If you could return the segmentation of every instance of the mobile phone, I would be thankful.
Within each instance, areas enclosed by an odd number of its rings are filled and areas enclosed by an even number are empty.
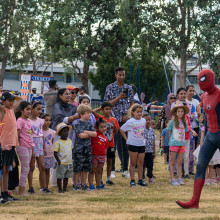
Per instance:
[[[123,93],[127,95],[128,97],[128,88],[124,88]]]

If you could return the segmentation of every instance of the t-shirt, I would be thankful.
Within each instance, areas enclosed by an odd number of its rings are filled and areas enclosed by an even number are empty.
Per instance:
[[[64,140],[63,140],[60,139],[56,141],[54,145],[54,151],[57,152],[58,152],[58,156],[61,162],[61,164],[65,165],[72,164],[72,151],[73,147],[72,142],[70,139]]]
[[[149,128],[145,128],[144,130],[145,146],[145,153],[154,153],[154,141],[156,138],[155,132],[154,129],[153,130],[150,126]]]
[[[7,148],[7,150],[11,150],[11,147],[15,146],[15,148],[18,144],[18,138],[17,131],[16,120],[14,112],[12,109],[5,108],[5,115],[2,122],[0,119],[0,138],[1,146]]]
[[[80,150],[86,146],[86,147],[91,148],[91,140],[90,136],[89,138],[82,139],[78,137],[80,136],[77,136],[85,131],[85,130],[90,131],[95,131],[94,127],[91,121],[92,120],[85,121],[79,120],[75,125],[75,129],[76,137],[75,142],[74,153],[78,151],[79,150]]]
[[[100,156],[106,155],[106,150],[108,147],[108,140],[106,136],[105,135],[98,132],[97,131],[97,136],[95,137],[91,137],[92,154],[95,155],[102,155]]]
[[[163,145],[165,146],[169,146],[169,130],[166,128],[164,128],[161,135],[162,136],[164,137],[163,141]]]
[[[114,124],[113,126],[112,121],[114,121],[116,125],[117,129],[119,129],[119,125],[117,120],[113,117],[109,118],[104,117],[106,116],[98,115],[97,119],[96,117],[97,121],[101,116],[107,123],[106,122],[107,130],[104,135],[108,138],[109,143],[109,147],[114,147],[114,135],[115,137],[114,128]]]
[[[186,115],[186,122],[188,126],[188,130],[189,131],[185,132],[185,140],[190,140],[190,132],[192,132],[192,128],[191,130],[192,126],[191,128],[191,123],[190,119],[188,115]]]
[[[128,132],[128,138],[126,143],[129,145],[138,146],[145,146],[144,137],[144,131],[146,124],[146,120],[143,118],[142,118],[139,120],[137,120],[133,118],[131,118],[125,124],[124,123],[120,129],[125,132]]]
[[[20,130],[19,145],[23,147],[29,148],[33,148],[34,147],[33,136],[32,137],[31,123],[30,119],[26,119],[19,117],[16,123],[17,125],[17,129]]]
[[[31,122],[33,137],[43,137],[43,132],[42,128],[45,120],[38,117],[37,118],[36,120],[30,120]]]
[[[180,121],[179,126],[179,128],[175,128],[174,123],[174,122],[172,119],[169,123],[168,130],[172,131],[171,136],[169,142],[169,146],[184,146],[186,145],[185,138],[185,132],[189,131],[188,130],[188,126],[186,122],[186,128],[184,128],[184,125],[182,121]]]
[[[186,102],[194,106],[195,108],[196,109],[198,105],[200,105],[199,101],[196,99],[192,98],[192,101],[190,101],[186,99]],[[193,128],[197,128],[198,127],[198,123],[195,122],[197,121],[192,121],[192,126]]]
[[[43,134],[45,141],[45,147],[47,155],[43,157],[52,157],[54,155],[53,148],[53,144],[52,142],[55,136],[55,134],[56,132],[49,128],[49,129],[45,131],[46,130],[43,130]]]

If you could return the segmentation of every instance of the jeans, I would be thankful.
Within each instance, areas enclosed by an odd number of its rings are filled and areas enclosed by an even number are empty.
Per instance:
[[[206,169],[210,161],[218,147],[220,150],[220,131],[215,133],[212,133],[208,131],[204,141],[201,147],[199,154],[197,166],[197,170],[195,178],[195,181],[201,178],[205,179],[205,177]]]
[[[115,135],[115,141],[117,148],[118,153],[120,161],[121,161],[121,167],[123,171],[127,171],[128,170],[129,156],[128,150],[127,147],[126,142],[122,136],[121,135],[120,131],[117,132],[119,133]],[[120,127],[124,124],[121,122],[119,122],[119,125]]]

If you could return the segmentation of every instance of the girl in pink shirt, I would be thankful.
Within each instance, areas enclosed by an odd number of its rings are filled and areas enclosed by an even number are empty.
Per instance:
[[[45,142],[45,146],[46,154],[44,157],[45,174],[46,180],[46,188],[48,188],[50,175],[50,168],[52,168],[55,166],[55,162],[56,162],[54,157],[53,144],[54,139],[55,135],[56,132],[53,130],[49,128],[49,127],[51,123],[51,116],[48,114],[44,114],[42,118],[46,120],[45,121],[43,125],[43,134]]]
[[[33,173],[35,166],[35,158],[37,161],[39,172],[40,192],[43,193],[49,193],[51,192],[46,186],[45,170],[44,163],[44,155],[46,155],[46,152],[44,143],[43,130],[42,130],[44,122],[44,119],[39,118],[40,115],[42,110],[42,104],[41,102],[33,101],[32,104],[32,110],[30,118],[31,122],[31,127],[33,136],[34,148],[33,154],[30,165],[30,170],[28,178],[29,184],[29,191],[27,192],[34,193],[33,185],[32,183],[33,177]]]
[[[21,195],[25,193],[26,178],[27,178],[30,168],[31,167],[29,167],[32,155],[32,151],[34,146],[31,128],[31,123],[29,119],[31,112],[32,106],[31,108],[31,103],[27,102],[28,101],[24,101],[20,103],[19,109],[16,113],[17,123],[16,121],[19,142],[19,146],[17,148],[17,153],[21,163],[21,173],[20,177],[19,184],[18,194]]]

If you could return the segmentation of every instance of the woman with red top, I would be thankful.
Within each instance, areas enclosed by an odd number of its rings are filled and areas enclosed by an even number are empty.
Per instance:
[[[106,151],[108,147],[108,140],[106,136],[103,134],[105,133],[107,129],[106,125],[106,121],[103,120],[103,118],[100,118],[96,121],[95,128],[97,132],[97,136],[92,138],[91,137],[92,153],[92,171],[89,176],[89,182],[90,190],[94,190],[95,188],[93,184],[94,175],[95,173],[96,185],[96,189],[100,190],[105,189],[104,185],[101,185],[101,180],[102,170],[104,166],[106,154]]]

